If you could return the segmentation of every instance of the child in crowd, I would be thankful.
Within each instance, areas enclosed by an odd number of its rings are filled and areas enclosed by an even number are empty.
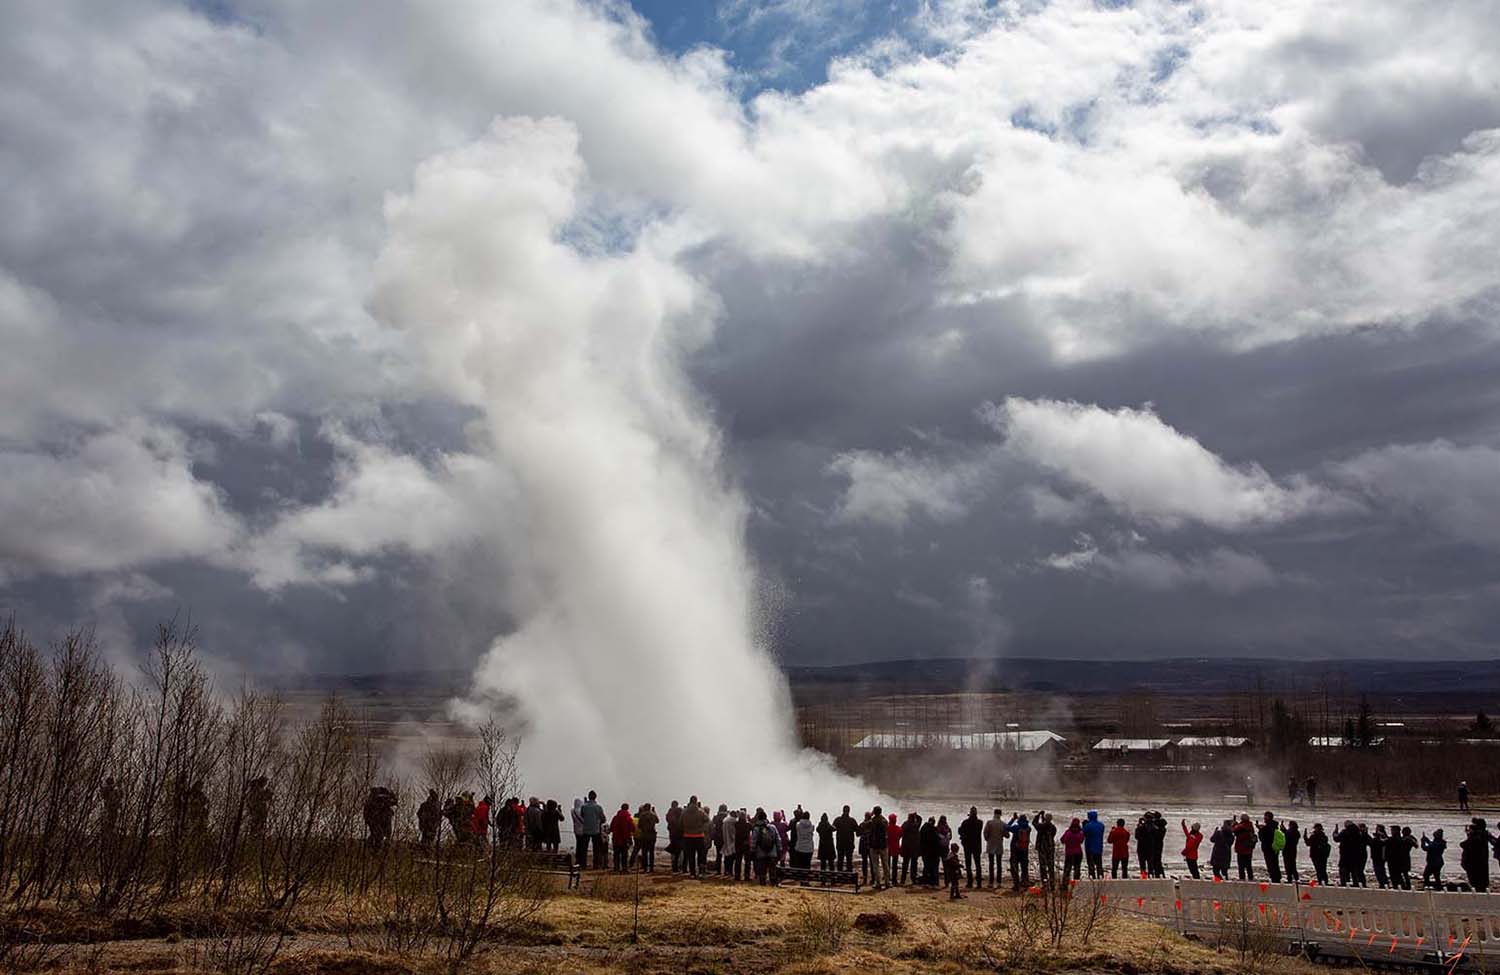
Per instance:
[[[959,892],[959,880],[963,870],[963,863],[959,849],[959,844],[950,844],[949,851],[944,863],[950,895],[950,899],[962,899],[963,895]]]

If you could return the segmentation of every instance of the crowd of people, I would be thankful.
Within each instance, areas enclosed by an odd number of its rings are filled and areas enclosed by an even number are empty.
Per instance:
[[[1203,859],[1212,878],[1368,886],[1397,889],[1444,888],[1448,844],[1442,829],[1417,834],[1408,826],[1346,822],[1328,832],[1320,821],[1304,831],[1295,820],[1267,811],[1255,822],[1245,813],[1205,832],[1201,823],[1182,820],[1174,829],[1159,811],[1143,812],[1132,825],[1117,817],[1111,826],[1096,810],[1064,821],[1045,810],[1005,813],[997,807],[987,819],[973,806],[954,828],[945,816],[887,813],[878,806],[855,816],[848,805],[831,818],[797,807],[791,812],[709,806],[694,796],[659,813],[651,803],[622,804],[610,815],[593,792],[573,802],[570,817],[555,800],[474,798],[463,792],[442,803],[432,790],[416,812],[421,842],[431,846],[445,820],[455,841],[482,845],[491,842],[554,855],[561,851],[561,824],[571,819],[574,859],[580,869],[654,872],[663,829],[669,870],[694,878],[713,876],[769,884],[787,869],[857,872],[863,884],[878,888],[907,885],[946,887],[954,898],[962,889],[1004,886],[1020,891],[1038,885],[1090,878],[1166,877],[1164,858],[1170,836],[1181,832],[1181,856],[1191,877],[1204,877]],[[1500,862],[1500,841],[1477,816],[1466,826],[1458,860],[1464,882],[1471,890],[1488,891],[1491,856]],[[366,819],[376,846],[388,837],[395,796],[377,788],[366,802]],[[1420,881],[1413,881],[1414,863],[1423,863]],[[1304,850],[1311,869],[1301,866]]]
[[[1329,866],[1335,852],[1338,886],[1369,887],[1370,872],[1379,888],[1413,890],[1412,871],[1419,856],[1423,864],[1420,887],[1441,889],[1445,887],[1444,872],[1448,845],[1442,828],[1415,836],[1410,826],[1358,823],[1348,820],[1328,833],[1320,821],[1304,832],[1293,819],[1280,820],[1268,810],[1257,824],[1246,815],[1226,820],[1208,836],[1210,869],[1214,878],[1249,880],[1261,879],[1274,883],[1314,880],[1322,885],[1332,883]],[[1469,889],[1488,891],[1490,856],[1500,861],[1500,841],[1488,831],[1486,821],[1476,817],[1466,826],[1458,861]],[[1198,850],[1204,835],[1196,822],[1189,830],[1184,855],[1191,876],[1199,877]],[[1299,853],[1304,848],[1311,864],[1310,877],[1299,869]],[[1257,860],[1263,865],[1263,873],[1257,877]],[[1158,866],[1151,875],[1160,876]]]

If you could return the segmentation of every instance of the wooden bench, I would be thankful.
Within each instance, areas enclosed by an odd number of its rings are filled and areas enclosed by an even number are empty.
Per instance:
[[[581,883],[581,871],[572,854],[563,852],[554,852],[528,851],[522,855],[535,864],[538,872],[551,874],[568,876],[567,889],[579,887]]]
[[[852,887],[854,893],[858,893],[861,884],[860,875],[857,871],[847,870],[827,870],[812,868],[779,867],[776,874],[776,882],[779,887],[791,883],[803,885],[816,885],[822,887]]]

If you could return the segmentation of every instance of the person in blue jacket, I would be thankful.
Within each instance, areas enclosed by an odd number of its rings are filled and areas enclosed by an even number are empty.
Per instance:
[[[1090,878],[1103,878],[1105,874],[1102,862],[1102,858],[1105,834],[1105,824],[1099,820],[1097,811],[1090,810],[1082,827],[1084,838],[1084,850]]]

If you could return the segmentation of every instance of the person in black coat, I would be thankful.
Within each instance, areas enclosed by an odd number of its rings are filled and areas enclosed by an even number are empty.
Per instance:
[[[847,871],[853,869],[853,856],[855,848],[855,837],[859,824],[850,814],[850,806],[843,806],[842,814],[833,820],[832,825],[835,831],[836,847],[836,869]]]
[[[1304,841],[1314,868],[1316,883],[1327,885],[1329,883],[1327,865],[1331,850],[1331,844],[1325,832],[1321,823],[1315,823],[1311,831]]]
[[[1492,843],[1485,820],[1475,817],[1467,829],[1467,837],[1460,843],[1461,851],[1461,865],[1467,875],[1470,886],[1477,892],[1487,892],[1489,885],[1488,860]]]
[[[966,880],[965,887],[972,888],[977,884],[983,887],[983,856],[982,837],[984,825],[977,814],[977,807],[971,806],[968,815],[961,823],[958,829],[958,833],[964,857]]]
[[[1299,882],[1297,864],[1298,859],[1297,847],[1301,837],[1300,831],[1295,820],[1288,820],[1283,827],[1285,842],[1282,856],[1286,880],[1293,883]]]
[[[921,817],[915,813],[910,813],[902,829],[900,844],[901,863],[900,868],[900,880],[902,884],[920,882],[917,863],[920,852],[920,837],[922,826]]]
[[[1368,838],[1350,821],[1346,821],[1342,829],[1335,831],[1332,838],[1339,848],[1339,862],[1340,886],[1366,887],[1364,869]]]
[[[1153,827],[1151,857],[1151,876],[1162,879],[1166,876],[1164,865],[1164,853],[1166,841],[1169,830],[1165,817],[1158,811],[1151,813]]]
[[[1149,876],[1151,863],[1151,846],[1154,828],[1148,814],[1141,814],[1132,832],[1136,847],[1139,874],[1143,877]]]
[[[937,829],[935,819],[930,816],[919,831],[919,848],[923,866],[922,883],[928,886],[938,887],[939,865],[944,856],[943,844]]]
[[[1412,890],[1412,883],[1410,875],[1412,865],[1412,852],[1417,843],[1409,827],[1400,827],[1394,824],[1390,828],[1390,835],[1387,847],[1387,866],[1392,889]]]
[[[1274,847],[1275,833],[1279,830],[1279,825],[1272,812],[1267,811],[1258,830],[1258,837],[1270,881],[1278,884],[1281,880],[1280,854]]]
[[[817,854],[820,869],[828,871],[833,869],[836,856],[835,831],[828,818],[827,813],[823,813],[817,826],[816,831],[818,839]]]
[[[1389,887],[1387,869],[1387,848],[1390,843],[1383,824],[1377,824],[1374,831],[1369,838],[1370,860],[1378,887],[1382,889]]]
[[[1220,880],[1227,880],[1231,866],[1234,838],[1232,821],[1227,820],[1209,836],[1209,841],[1211,850],[1209,862],[1213,877]]]

